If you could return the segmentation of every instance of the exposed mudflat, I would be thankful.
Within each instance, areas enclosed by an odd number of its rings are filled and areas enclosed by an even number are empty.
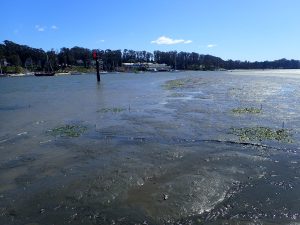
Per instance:
[[[270,71],[241,72],[200,72],[121,74],[108,74],[102,77],[101,84],[97,85],[94,75],[46,77],[1,78],[0,86],[0,224],[14,225],[111,224],[300,224],[300,148],[299,144],[300,114],[300,73],[278,73]]]

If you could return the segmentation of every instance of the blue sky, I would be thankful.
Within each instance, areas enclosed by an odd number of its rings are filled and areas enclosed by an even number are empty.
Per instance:
[[[170,50],[197,52],[203,54],[211,54],[226,59],[258,61],[283,58],[292,59],[300,59],[300,0],[294,0],[105,0],[2,0],[1,5],[1,18],[0,41],[8,40],[38,48],[42,48],[46,50],[53,48],[58,50],[62,47],[71,47],[76,46],[101,49],[127,49],[152,51],[157,50],[165,51]]]

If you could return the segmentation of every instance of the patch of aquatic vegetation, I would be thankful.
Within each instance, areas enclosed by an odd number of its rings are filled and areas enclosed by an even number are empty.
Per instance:
[[[231,128],[231,133],[239,137],[240,141],[259,141],[274,140],[282,142],[286,142],[291,143],[292,141],[292,136],[290,130],[284,129],[273,129],[266,127],[248,127],[244,128]]]
[[[204,84],[203,81],[203,79],[199,78],[183,78],[185,79],[180,79],[170,80],[164,83],[163,87],[168,90],[184,88],[190,88],[197,87],[197,85]]]
[[[182,93],[173,93],[167,97],[175,97],[173,98],[181,97],[185,97],[186,95]]]
[[[48,131],[51,135],[55,136],[66,137],[78,137],[84,133],[87,129],[87,127],[86,126],[78,125],[65,125],[63,126],[57,127],[53,129]]]
[[[262,109],[252,107],[248,108],[247,107],[245,108],[236,108],[231,111],[235,114],[247,114],[245,113],[252,114],[258,114],[262,112]]]
[[[171,81],[167,81],[164,85],[164,88],[168,90],[179,88],[180,88],[184,87],[185,83],[185,81],[183,80],[169,80]]]
[[[112,108],[102,108],[98,110],[97,111],[97,112],[102,113],[108,113],[110,112],[115,113],[119,113],[124,111],[127,109],[123,108],[114,107]]]

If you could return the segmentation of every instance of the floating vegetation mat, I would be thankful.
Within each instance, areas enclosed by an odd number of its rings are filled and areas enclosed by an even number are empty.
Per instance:
[[[262,112],[262,110],[257,108],[251,107],[249,108],[236,108],[232,110],[233,113],[238,114],[243,114],[247,113],[250,114],[258,114]]]
[[[87,127],[86,126],[78,125],[64,125],[66,126],[61,126],[48,131],[51,135],[55,136],[66,137],[78,137],[84,133],[87,129]]]
[[[202,78],[184,78],[186,79],[182,79],[170,80],[164,83],[163,87],[168,90],[183,88],[192,88],[196,87],[201,84],[205,84],[204,83]]]
[[[286,142],[291,143],[292,141],[292,136],[290,130],[284,129],[273,129],[266,127],[253,127],[249,128],[231,128],[231,133],[235,135],[239,136],[240,140],[243,141],[259,141],[274,140],[282,142]]]
[[[102,113],[107,113],[111,112],[114,113],[118,113],[126,110],[125,108],[121,108],[115,107],[113,108],[102,108],[98,110],[97,111],[97,112]]]

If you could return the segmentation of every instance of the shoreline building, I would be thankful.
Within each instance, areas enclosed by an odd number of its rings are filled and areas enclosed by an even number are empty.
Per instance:
[[[125,70],[130,71],[138,70],[141,71],[150,71],[155,72],[170,71],[171,69],[171,67],[166,64],[150,63],[122,63],[122,67],[123,66]]]

